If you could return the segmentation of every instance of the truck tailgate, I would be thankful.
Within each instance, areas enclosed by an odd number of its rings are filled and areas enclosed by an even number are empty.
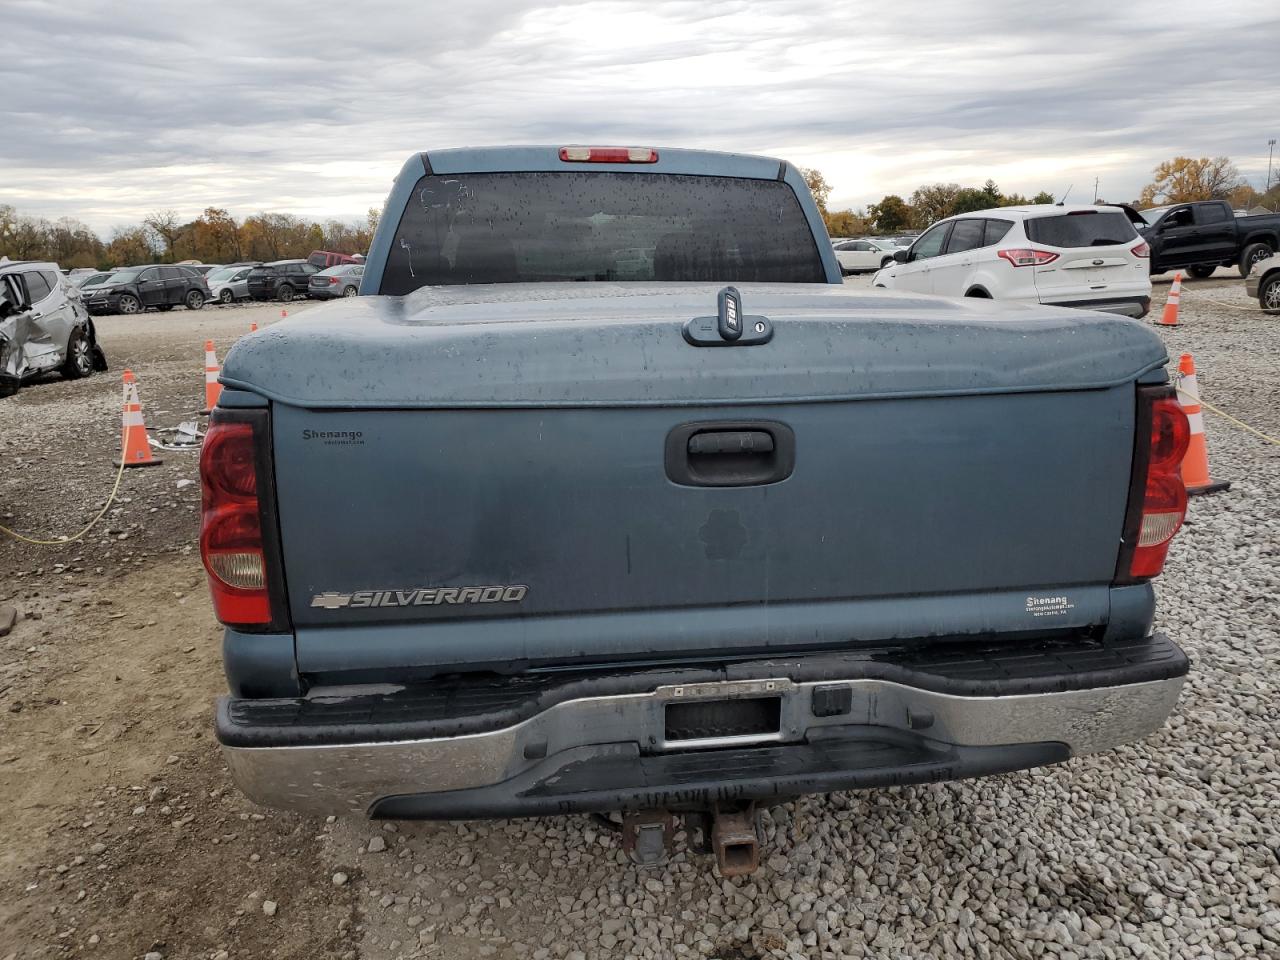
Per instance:
[[[778,331],[773,343],[753,348],[701,349],[682,342],[679,321],[625,317],[639,307],[619,300],[609,322],[540,321],[477,327],[427,325],[416,338],[374,318],[366,339],[345,338],[340,353],[312,334],[310,363],[273,364],[293,338],[279,326],[275,346],[228,359],[224,380],[271,399],[279,518],[299,669],[312,673],[392,666],[432,669],[738,655],[763,651],[863,647],[889,638],[1075,630],[1105,623],[1128,491],[1134,428],[1134,379],[1160,365],[1164,353],[1149,332],[1124,320],[983,303],[984,319],[972,307],[918,298],[774,297],[744,289],[744,309],[769,315]],[[794,461],[783,479],[738,486],[695,486],[671,466],[672,449],[685,456],[689,428],[794,438]],[[268,371],[288,367],[350,398],[338,406],[309,403],[306,379],[273,380]],[[682,319],[698,312],[667,295],[658,306]],[[1038,366],[1017,368],[1018,344],[1030,341]],[[1061,360],[1045,364],[1045,341],[1061,340]],[[711,313],[714,290],[688,294]],[[606,308],[599,301],[576,304],[583,315]]]

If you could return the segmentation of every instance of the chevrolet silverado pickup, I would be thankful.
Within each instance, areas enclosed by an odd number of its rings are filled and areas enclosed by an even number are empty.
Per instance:
[[[1069,309],[846,290],[816,206],[793,165],[761,157],[666,149],[524,147],[432,151],[412,156],[395,182],[367,261],[360,294],[243,337],[228,354],[202,455],[202,554],[223,636],[229,694],[218,702],[216,731],[237,784],[251,799],[287,809],[378,818],[459,819],[589,813],[610,816],[635,860],[660,862],[682,815],[727,875],[757,866],[754,810],[806,794],[982,776],[1052,764],[1138,739],[1162,727],[1180,692],[1189,660],[1154,624],[1153,584],[1187,507],[1179,470],[1189,428],[1170,386],[1162,340],[1133,320]]]
[[[1280,214],[1237,216],[1226,201],[1197,201],[1142,210],[1138,214],[1146,224],[1139,229],[1150,246],[1150,265],[1152,274],[1185,267],[1192,276],[1202,278],[1210,276],[1219,265],[1236,266],[1242,277],[1247,277],[1255,264],[1280,250]]]

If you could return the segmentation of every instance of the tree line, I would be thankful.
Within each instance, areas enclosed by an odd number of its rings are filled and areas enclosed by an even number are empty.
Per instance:
[[[172,210],[155,211],[138,224],[116,228],[105,241],[81,221],[66,217],[52,221],[20,214],[13,206],[0,204],[0,254],[15,260],[49,260],[66,269],[85,267],[101,269],[157,262],[174,262],[191,259],[207,263],[224,263],[302,258],[316,248],[350,254],[367,252],[378,223],[379,211],[371,207],[363,221],[353,222],[334,219],[315,221],[289,214],[266,212],[250,215],[239,221],[222,208],[208,207],[195,220],[185,221]]]
[[[921,231],[935,222],[957,214],[1005,206],[1055,203],[1055,195],[1043,190],[1030,198],[1016,193],[1004,194],[991,178],[979,188],[952,183],[921,184],[907,199],[893,193],[862,209],[829,210],[828,201],[832,189],[820,171],[808,168],[803,173],[832,238],[876,234],[884,235]],[[1228,157],[1207,158],[1177,157],[1159,164],[1153,171],[1153,179],[1131,203],[1138,208],[1213,199],[1225,200],[1239,210],[1258,206],[1280,210],[1280,182],[1261,193],[1245,182]]]

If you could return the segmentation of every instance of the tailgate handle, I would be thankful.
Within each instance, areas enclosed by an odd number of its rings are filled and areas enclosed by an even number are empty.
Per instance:
[[[790,427],[774,421],[690,422],[676,427],[667,436],[665,446],[665,465],[668,478],[677,484],[688,486],[749,486],[776,483],[790,476],[795,464],[795,437]]]
[[[687,451],[692,455],[739,454],[768,454],[774,451],[773,436],[763,431],[719,431],[698,433],[689,438]]]

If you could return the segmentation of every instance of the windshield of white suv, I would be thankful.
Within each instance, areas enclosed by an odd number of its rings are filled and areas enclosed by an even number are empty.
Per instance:
[[[223,267],[212,270],[206,275],[206,279],[211,282],[230,279],[242,268],[238,267]]]

